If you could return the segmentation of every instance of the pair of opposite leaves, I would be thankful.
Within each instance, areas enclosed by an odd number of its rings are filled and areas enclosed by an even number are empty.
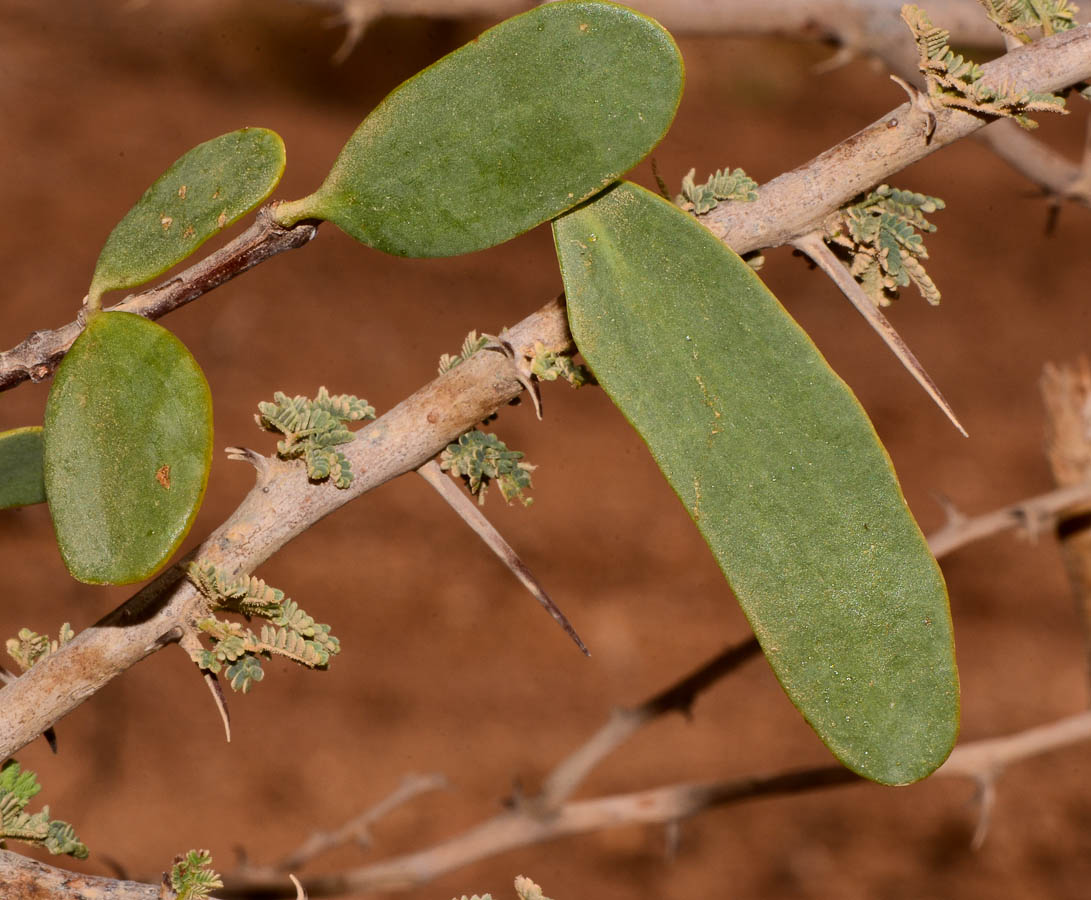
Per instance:
[[[631,184],[612,184],[656,144],[672,120],[682,87],[681,59],[669,35],[649,19],[609,3],[562,1],[508,20],[399,87],[360,125],[315,195],[274,208],[281,223],[326,218],[371,247],[406,256],[452,255],[491,246],[572,209],[553,223],[574,338],[601,384],[642,436],[720,562],[788,695],[839,759],[860,774],[888,784],[923,778],[946,757],[957,733],[957,680],[945,590],[938,568],[905,505],[888,458],[858,402],[748,266],[686,214]],[[58,370],[45,421],[45,482],[62,552],[76,578],[123,583],[147,577],[172,554],[190,526],[205,487],[211,448],[211,408],[204,379],[185,347],[156,324],[124,313],[96,313]],[[283,168],[283,147],[273,133],[252,128],[203,144],[178,161],[119,224],[103,251],[89,292],[93,306],[104,291],[143,283],[161,273],[270,194]]]

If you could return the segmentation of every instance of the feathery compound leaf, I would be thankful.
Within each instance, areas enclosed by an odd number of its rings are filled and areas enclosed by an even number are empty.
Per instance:
[[[531,498],[525,497],[523,492],[532,487],[531,473],[535,467],[522,461],[523,452],[509,450],[505,443],[492,434],[473,430],[462,435],[457,442],[449,445],[441,454],[439,462],[441,468],[465,479],[470,493],[479,495],[479,503],[483,505],[489,484],[495,481],[506,501],[518,498],[526,506],[533,502]]]
[[[224,671],[231,689],[241,693],[248,693],[253,685],[263,680],[264,672],[260,659],[252,654],[245,654]]]
[[[934,305],[940,301],[940,292],[925,271],[920,261],[929,257],[919,231],[935,232],[936,228],[924,216],[946,207],[940,198],[894,188],[884,184],[856,203],[837,211],[826,222],[825,240],[847,252],[851,258],[850,270],[877,306],[885,306],[898,296],[898,288],[914,283],[924,298]]]
[[[440,358],[438,368],[438,374],[444,374],[469,358],[489,344],[489,337],[485,335],[479,335],[475,330],[468,333],[458,354],[453,355],[444,353]]]
[[[1037,123],[1026,114],[1037,111],[1066,113],[1064,97],[1048,93],[1018,90],[1007,84],[992,86],[983,83],[984,71],[975,63],[953,53],[948,46],[949,32],[934,25],[926,13],[914,5],[902,6],[901,16],[912,32],[917,43],[920,58],[919,67],[927,82],[929,97],[936,104],[1010,118],[1026,129],[1037,128]]]
[[[446,256],[476,251],[505,241],[590,198],[641,160],[663,136],[675,114],[683,83],[682,60],[671,36],[654,21],[615,3],[569,0],[542,6],[503,22],[399,86],[367,117],[347,143],[325,181],[311,197],[277,206],[277,215],[286,225],[305,218],[327,219],[363,243],[392,254],[417,257]]]
[[[213,437],[211,396],[202,371],[185,346],[167,330],[144,318],[124,312],[95,313],[58,368],[46,406],[44,437],[44,473],[46,492],[62,557],[73,577],[89,583],[131,583],[149,577],[163,565],[188,533],[204,495],[211,463]]]
[[[578,388],[593,381],[590,371],[586,367],[574,362],[571,356],[550,351],[539,341],[535,341],[530,366],[530,374],[541,381],[554,381],[560,378],[566,381],[574,388]]]
[[[716,556],[787,694],[838,758],[861,775],[887,784],[907,783],[927,776],[948,756],[958,730],[958,689],[951,624],[942,575],[902,497],[891,463],[859,403],[750,268],[689,215],[643,189],[624,183],[553,223],[572,334],[599,383],[637,429]]]
[[[757,198],[756,188],[758,184],[747,175],[743,169],[737,167],[733,172],[729,169],[717,170],[705,183],[698,185],[694,182],[695,169],[691,169],[682,180],[682,193],[676,197],[675,204],[698,215],[706,213],[715,208],[720,201],[754,202]]]
[[[193,660],[201,668],[217,674],[223,669],[232,688],[244,693],[263,678],[261,659],[276,654],[312,668],[327,666],[331,657],[340,652],[340,641],[333,636],[329,625],[318,623],[295,602],[260,579],[243,576],[234,579],[214,565],[199,561],[187,567],[187,575],[214,608],[268,619],[270,624],[263,624],[258,635],[240,623],[209,616],[197,622],[198,629],[210,637],[213,647],[192,653]]]
[[[34,773],[30,771],[21,771],[18,762],[9,759],[0,770],[0,846],[4,840],[13,839],[41,846],[53,854],[64,854],[82,859],[88,856],[88,848],[78,840],[71,825],[63,821],[50,819],[48,805],[36,814],[26,814],[25,809],[29,802],[41,789]]]
[[[352,441],[353,435],[343,423],[375,418],[375,410],[367,402],[352,395],[344,394],[331,396],[323,385],[313,400],[302,396],[290,397],[281,392],[275,392],[273,403],[263,402],[258,404],[259,414],[254,418],[262,428],[284,434],[286,439],[277,443],[278,456],[285,459],[302,458],[312,481],[332,480],[338,488],[347,488],[353,480],[349,463],[345,455],[331,448]]]
[[[204,142],[183,155],[152,185],[112,231],[97,262],[89,292],[90,307],[97,308],[99,298],[105,291],[133,287],[151,280],[194,252],[208,239],[260,204],[276,187],[285,166],[284,144],[278,134],[263,128],[245,128]]]
[[[213,891],[224,887],[221,878],[213,869],[211,855],[208,850],[190,850],[183,856],[176,857],[170,873],[170,883],[177,900],[205,900]]]
[[[1032,39],[1028,33],[1029,29],[1039,29],[1044,36],[1074,28],[1079,24],[1075,17],[1079,9],[1065,0],[980,0],[988,16],[1002,31],[1015,37],[1024,43],[1029,43]]]
[[[16,638],[8,639],[6,643],[7,652],[18,664],[25,671],[50,654],[56,651],[70,641],[75,636],[70,624],[66,622],[61,627],[57,640],[51,640],[46,636],[25,628],[20,630]]]
[[[45,502],[45,492],[42,455],[42,428],[38,426],[29,426],[0,433],[0,509],[30,505]]]

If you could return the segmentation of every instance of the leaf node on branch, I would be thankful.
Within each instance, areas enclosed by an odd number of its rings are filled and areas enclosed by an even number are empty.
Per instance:
[[[712,210],[722,201],[753,202],[757,200],[757,183],[747,175],[741,167],[733,170],[729,167],[717,171],[705,182],[699,185],[694,180],[695,168],[691,169],[683,179],[680,193],[675,199],[675,205],[699,216]]]
[[[464,479],[471,494],[476,494],[483,506],[488,485],[494,480],[506,502],[519,498],[524,506],[529,506],[534,500],[524,496],[524,491],[532,486],[531,472],[537,467],[521,461],[524,456],[523,452],[510,450],[505,443],[493,434],[479,431],[475,429],[464,434],[441,453],[439,463],[442,469]]]
[[[348,459],[334,447],[352,441],[353,435],[346,426],[347,422],[375,419],[375,409],[364,400],[348,394],[330,395],[323,385],[313,400],[302,396],[290,398],[282,392],[275,392],[273,402],[258,403],[259,413],[255,418],[261,428],[282,433],[286,438],[277,444],[277,454],[283,459],[302,458],[307,468],[308,477],[313,481],[331,479],[338,488],[348,488],[353,479]]]
[[[438,374],[443,375],[487,346],[490,342],[490,337],[486,335],[478,335],[477,330],[472,330],[466,337],[458,354],[443,354],[439,361]]]
[[[877,306],[888,306],[898,295],[898,289],[912,282],[930,304],[938,304],[941,294],[920,261],[929,257],[920,232],[933,232],[937,229],[924,216],[946,207],[940,198],[890,187],[884,184],[851,205],[838,210],[826,221],[824,238],[828,243],[846,251],[851,259],[850,271]]]
[[[325,667],[340,650],[340,640],[332,635],[330,625],[318,623],[295,602],[260,579],[244,576],[232,578],[214,565],[197,562],[188,565],[186,574],[214,609],[267,619],[257,634],[240,623],[209,616],[196,621],[197,629],[210,637],[213,646],[191,653],[191,658],[200,668],[216,674],[223,670],[232,688],[244,693],[263,678],[261,659],[279,655],[311,668]]]
[[[575,362],[570,355],[552,352],[540,341],[535,341],[529,369],[531,375],[541,381],[554,381],[560,378],[567,381],[574,389],[595,382],[588,368]]]
[[[1011,118],[1026,130],[1036,128],[1038,124],[1026,114],[1037,111],[1066,112],[1064,98],[1052,93],[1020,90],[1009,84],[991,86],[984,83],[984,70],[974,62],[954,53],[948,46],[949,32],[934,25],[926,13],[914,5],[902,6],[902,17],[912,32],[918,48],[920,70],[926,79],[929,99],[937,105],[957,108],[972,112]]]
[[[24,671],[29,669],[43,658],[55,652],[71,640],[75,635],[69,623],[65,622],[61,626],[58,639],[52,640],[45,635],[37,633],[27,628],[20,629],[16,637],[6,640],[6,648],[8,653]]]

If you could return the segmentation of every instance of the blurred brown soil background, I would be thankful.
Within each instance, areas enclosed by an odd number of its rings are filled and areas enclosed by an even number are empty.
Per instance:
[[[636,437],[599,391],[546,387],[544,424],[526,404],[503,410],[495,430],[536,464],[533,507],[525,510],[491,495],[486,510],[567,612],[594,653],[587,660],[419,478],[393,482],[323,521],[257,572],[335,628],[345,648],[327,673],[310,673],[276,661],[251,696],[230,695],[235,739],[229,746],[196,668],[173,646],[135,667],[59,724],[60,755],[37,741],[18,755],[44,782],[43,800],[93,849],[84,871],[155,878],[180,851],[207,846],[223,871],[242,849],[256,863],[277,860],[317,829],[334,828],[389,793],[407,772],[444,772],[452,788],[420,798],[380,822],[371,851],[349,848],[319,859],[311,871],[331,871],[430,845],[495,813],[516,784],[532,791],[549,768],[586,738],[616,704],[634,704],[750,632],[709,553]],[[244,125],[265,125],[284,135],[290,162],[276,198],[309,194],[359,120],[395,85],[490,23],[384,19],[341,67],[329,61],[341,38],[318,9],[284,2],[0,2],[0,182],[3,348],[74,317],[105,235],[153,179],[193,144]],[[1068,207],[1047,237],[1047,205],[1033,187],[970,140],[898,174],[894,184],[944,197],[928,268],[945,295],[937,310],[909,290],[889,315],[962,416],[972,438],[959,437],[826,279],[785,250],[769,252],[763,276],[861,398],[894,459],[908,499],[927,533],[943,523],[938,493],[977,513],[1050,488],[1037,383],[1044,362],[1072,360],[1088,349],[1091,216]],[[511,852],[474,864],[400,896],[434,900],[481,891],[511,897],[511,878],[525,872],[558,898],[1087,898],[1091,876],[1091,763],[1080,745],[1019,765],[1004,777],[987,843],[972,852],[973,785],[946,780],[893,790],[866,784],[711,811],[681,825],[672,854],[663,828],[631,826]],[[494,332],[528,314],[561,289],[547,228],[488,252],[451,260],[405,261],[364,249],[328,225],[308,248],[277,258],[165,320],[193,350],[213,386],[218,447],[206,504],[186,546],[222,521],[252,484],[252,470],[223,456],[226,445],[272,451],[274,439],[253,425],[254,406],[277,390],[311,394],[320,385],[365,396],[382,412],[425,382],[470,329]],[[705,37],[681,40],[689,81],[677,121],[655,157],[672,187],[694,165],[699,177],[730,163],[763,182],[809,159],[905,100],[901,90],[863,60],[822,76],[812,72],[828,47]],[[964,549],[945,560],[958,642],[966,740],[1007,733],[1083,709],[1089,700],[1079,625],[1054,541],[1004,536]],[[580,796],[817,765],[831,761],[759,659],[700,699],[691,722],[676,715],[652,725],[595,772]],[[65,574],[42,507],[0,514],[0,566],[5,576],[0,633],[88,626],[131,592],[81,586]],[[48,385],[25,385],[0,400],[0,429],[40,422]],[[1085,112],[1075,100],[1075,115],[1042,119],[1040,135],[1075,159],[1081,150]],[[652,184],[647,163],[633,177]]]

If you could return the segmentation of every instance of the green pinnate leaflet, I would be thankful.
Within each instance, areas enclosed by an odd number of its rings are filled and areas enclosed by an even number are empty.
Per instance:
[[[120,312],[98,312],[91,320],[58,368],[46,407],[44,438],[45,487],[60,550],[70,572],[79,580],[92,583],[129,583],[149,577],[168,559],[188,532],[204,494],[211,462],[212,440],[212,401],[203,373],[185,346],[165,328],[136,315]]]
[[[417,257],[458,255],[499,244],[569,209],[603,189],[644,157],[666,132],[678,104],[683,83],[682,60],[671,36],[652,20],[613,3],[568,1],[549,4],[503,22],[398,87],[363,122],[345,146],[326,179],[313,195],[276,208],[285,225],[306,218],[327,219],[363,243],[393,254]]]
[[[573,337],[601,385],[639,432],[718,559],[786,692],[837,757],[856,772],[882,783],[899,784],[925,777],[947,757],[957,735],[958,687],[946,591],[940,571],[907,507],[887,456],[862,408],[810,341],[746,264],[682,211],[633,184],[622,184],[554,223]]]
[[[184,154],[151,186],[111,232],[97,262],[89,292],[89,304],[96,309],[103,292],[136,286],[151,280],[194,252],[208,239],[260,204],[277,185],[285,167],[285,148],[278,134],[263,128],[246,128],[206,141]]]

